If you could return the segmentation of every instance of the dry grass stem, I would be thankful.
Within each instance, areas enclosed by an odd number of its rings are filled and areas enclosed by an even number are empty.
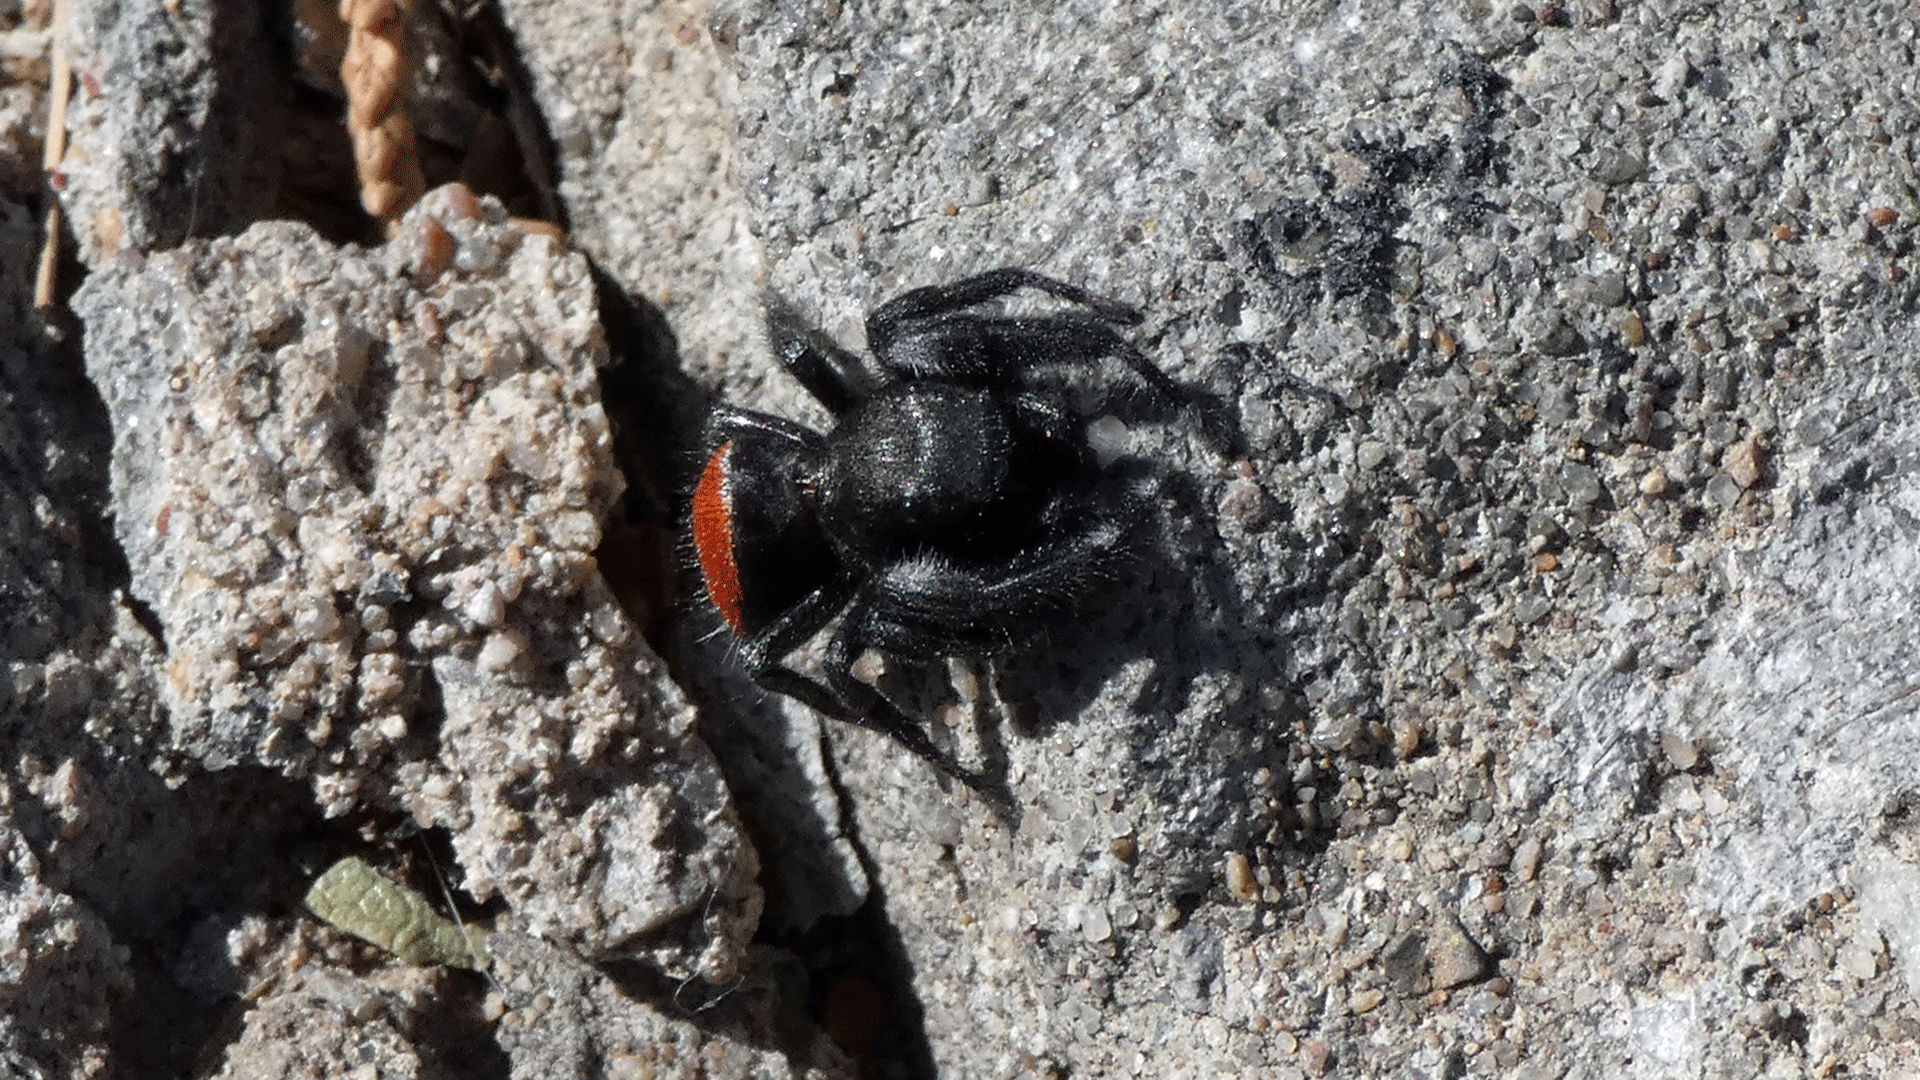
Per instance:
[[[59,168],[65,156],[66,142],[66,118],[72,78],[70,57],[63,37],[69,0],[55,0],[50,40],[51,58],[50,103],[43,152],[43,171],[50,176]],[[43,312],[53,307],[60,233],[62,224],[60,203],[49,190],[42,245],[36,275],[33,301],[35,309]]]
[[[414,130],[406,110],[404,93],[407,71],[405,48],[405,7],[402,0],[341,0],[340,13],[348,28],[348,42],[340,70],[349,103],[348,128],[353,142],[363,208],[390,226],[424,194],[425,182],[416,157]]]

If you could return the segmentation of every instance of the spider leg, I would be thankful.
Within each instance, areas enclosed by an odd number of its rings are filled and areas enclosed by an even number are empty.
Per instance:
[[[1057,443],[1072,444],[1076,437],[1076,421],[1053,395],[1031,391],[1022,391],[1010,396],[1009,401],[1015,412],[1033,432]]]
[[[955,354],[988,356],[1022,361],[1025,369],[1048,365],[1089,364],[1110,356],[1120,360],[1165,404],[1197,420],[1200,434],[1215,450],[1232,456],[1242,443],[1237,425],[1228,410],[1202,393],[1192,391],[1175,382],[1140,349],[1108,323],[1080,313],[1064,312],[1050,315],[1018,317],[978,317],[972,332],[979,344],[975,349],[951,349]],[[1016,378],[1023,372],[1005,372],[1001,378]]]
[[[1141,350],[1109,324],[1098,319],[1072,313],[1054,315],[981,319],[980,329],[994,354],[1026,360],[1026,366],[1090,364],[1107,357],[1118,358],[1168,404],[1181,405],[1187,403],[1187,393],[1158,367]]]
[[[817,633],[848,601],[855,589],[848,579],[837,578],[807,596],[749,638],[741,646],[741,661],[758,685],[771,692],[793,698],[822,715],[884,734],[949,776],[990,799],[1013,820],[1011,797],[992,778],[968,769],[930,740],[927,732],[876,691],[850,674],[851,630],[858,622],[851,612],[828,646],[827,666],[834,689],[785,665],[782,659]]]
[[[1138,324],[1142,317],[1138,309],[1033,271],[1014,267],[991,270],[951,283],[913,289],[892,298],[869,313],[866,324],[870,345],[877,354],[909,324],[957,312],[1026,288],[1034,288],[1062,300],[1088,308],[1105,321],[1126,325]]]
[[[743,640],[741,647],[741,664],[758,680],[764,673],[781,669],[781,660],[815,635],[848,603],[854,587],[846,579],[837,577],[813,591]]]
[[[1090,364],[1106,357],[1116,357],[1171,405],[1186,403],[1186,393],[1110,323],[1085,313],[1063,312],[1036,316],[1001,316],[959,312],[915,328],[912,333],[874,343],[874,354],[885,369],[907,379],[944,379],[978,385],[1017,382],[1030,370],[1044,366]]]
[[[833,341],[828,335],[806,322],[799,313],[778,296],[769,294],[765,301],[767,331],[775,354],[785,368],[836,418],[867,397],[869,389],[861,375],[861,365],[856,357]]]
[[[823,661],[831,688],[783,667],[786,685],[780,690],[803,701],[815,710],[884,735],[975,792],[988,799],[1011,820],[1018,820],[1017,806],[1002,782],[960,764],[951,754],[934,744],[922,725],[915,722],[877,690],[856,678],[851,671],[852,660],[863,619],[864,600],[857,600],[830,641]]]
[[[1077,516],[1061,524],[1063,535],[1002,560],[981,564],[963,564],[933,556],[915,556],[882,568],[871,581],[871,599],[849,610],[847,624],[856,624],[861,643],[908,655],[1004,655],[1032,623],[1066,607],[1109,571],[1125,540],[1125,527],[1099,510],[1080,508],[1066,511]]]
[[[771,435],[799,447],[815,447],[822,440],[819,434],[795,422],[771,415],[722,404],[713,407],[707,420],[711,443],[716,444],[737,436]]]

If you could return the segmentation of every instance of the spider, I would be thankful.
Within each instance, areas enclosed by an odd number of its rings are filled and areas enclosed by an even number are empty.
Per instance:
[[[1168,403],[1182,400],[1178,386],[1119,332],[1142,317],[1132,308],[1023,268],[1001,268],[943,285],[912,289],[870,310],[865,326],[877,373],[777,301],[769,303],[768,331],[780,362],[836,420],[824,434],[783,418],[723,405],[709,419],[711,452],[695,486],[692,513],[694,547],[709,600],[740,641],[739,658],[758,684],[831,717],[878,731],[977,792],[989,793],[987,781],[933,743],[924,727],[851,672],[852,660],[868,648],[907,659],[1001,656],[1107,576],[1120,554],[1134,503],[1096,492],[1097,465],[1076,417],[1036,377],[1043,370],[1116,358]],[[1073,306],[1047,314],[1009,315],[978,308],[1022,289],[1036,289]],[[825,651],[823,682],[788,667],[787,657],[840,616]]]

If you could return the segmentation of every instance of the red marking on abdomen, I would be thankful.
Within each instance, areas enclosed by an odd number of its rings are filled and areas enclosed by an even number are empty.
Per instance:
[[[694,493],[692,527],[695,547],[709,599],[736,634],[743,633],[740,607],[741,589],[735,556],[728,460],[732,442],[726,442],[716,449],[703,470]]]

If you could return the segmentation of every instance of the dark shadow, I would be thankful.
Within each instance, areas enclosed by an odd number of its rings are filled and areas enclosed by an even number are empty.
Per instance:
[[[791,940],[778,942],[801,957],[811,975],[810,1012],[816,1023],[858,1064],[860,1074],[906,1077],[910,1080],[936,1080],[938,1075],[926,1029],[925,1010],[914,987],[913,966],[902,939],[889,917],[879,869],[859,834],[850,797],[836,774],[831,781],[840,800],[842,819],[870,886],[866,902],[848,916],[824,919]]]
[[[87,782],[112,793],[113,811],[86,820],[79,835],[49,832],[58,825],[44,816],[21,816],[28,843],[40,856],[47,886],[71,896],[102,920],[116,945],[127,950],[127,1006],[113,1009],[105,1039],[121,1072],[134,1076],[180,1076],[208,1051],[246,987],[233,981],[241,974],[226,966],[225,935],[251,913],[283,918],[294,914],[307,882],[300,866],[285,855],[340,828],[323,820],[304,784],[263,769],[247,768],[200,774],[179,789],[170,789],[142,763],[112,760],[95,746],[84,757]],[[30,805],[31,797],[15,791],[16,806]],[[53,1031],[47,1037],[63,1041],[74,1033]]]
[[[484,977],[477,973],[450,973],[448,980],[458,991],[427,996],[414,1019],[414,1045],[421,1056],[421,1080],[507,1080],[514,1075],[511,1059],[495,1037],[494,1022],[486,1018],[484,1000],[490,988]]]
[[[593,267],[596,295],[613,362],[600,373],[604,402],[613,431],[615,456],[626,479],[626,490],[607,527],[597,558],[610,587],[678,678],[677,652],[668,641],[681,596],[683,509],[688,503],[700,462],[701,428],[713,396],[681,371],[677,339],[660,307],[628,293],[598,265]]]

